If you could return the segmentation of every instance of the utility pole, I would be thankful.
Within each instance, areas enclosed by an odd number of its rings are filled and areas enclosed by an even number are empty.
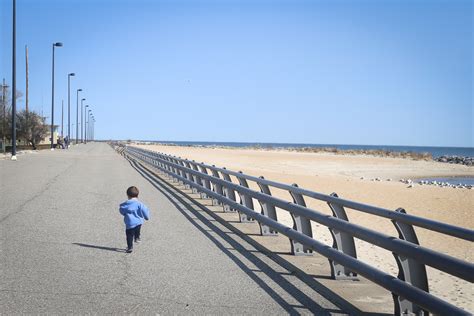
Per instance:
[[[16,0],[13,0],[13,4],[12,27],[12,135],[11,140],[12,145],[11,160],[16,161],[17,160],[16,153]]]
[[[25,46],[25,51],[26,69],[26,97],[25,101],[26,109],[26,113],[30,112],[29,111],[29,103],[28,92],[28,82],[29,84],[28,75],[28,48],[26,44]]]

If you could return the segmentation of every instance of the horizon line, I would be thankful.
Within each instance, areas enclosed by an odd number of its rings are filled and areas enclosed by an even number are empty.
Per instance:
[[[288,145],[306,145],[329,146],[366,146],[381,147],[385,146],[396,147],[420,147],[443,148],[455,148],[470,149],[474,149],[474,146],[471,147],[467,146],[453,146],[431,145],[393,145],[387,144],[383,145],[377,144],[376,145],[370,144],[348,144],[326,143],[313,143],[273,142],[247,141],[204,141],[174,140],[155,140],[133,139],[129,140],[135,141],[148,142],[179,143],[199,143],[222,144],[228,143],[243,144],[265,144]],[[122,139],[123,142],[129,139]],[[119,139],[113,139],[116,141]]]

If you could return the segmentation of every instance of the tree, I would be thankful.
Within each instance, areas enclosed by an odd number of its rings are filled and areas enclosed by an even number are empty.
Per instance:
[[[11,92],[10,87],[6,85],[3,88],[3,84],[0,84],[0,139],[6,139],[11,140],[11,135],[12,130],[11,125],[12,118],[11,116],[12,112],[11,103]],[[22,92],[17,90],[15,95],[16,95],[17,104],[22,96]]]
[[[11,120],[12,122],[11,115],[11,107],[6,105],[5,107],[5,111],[4,112],[3,105],[0,108],[0,127],[1,125],[0,132],[0,138],[3,139],[11,139]]]
[[[9,94],[8,87],[7,85],[4,89],[1,85],[2,89],[0,89],[0,127],[1,125],[0,132],[0,137],[3,139],[10,139],[11,137],[11,108],[9,100]]]
[[[18,137],[26,140],[35,150],[37,149],[36,145],[44,139],[48,134],[49,128],[45,121],[47,119],[41,116],[33,111],[29,111],[23,110],[17,114],[17,129]]]

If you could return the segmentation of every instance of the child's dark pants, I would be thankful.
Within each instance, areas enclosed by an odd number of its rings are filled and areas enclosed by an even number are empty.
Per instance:
[[[127,245],[128,249],[132,249],[133,247],[133,241],[139,239],[140,239],[140,233],[141,225],[139,225],[135,227],[130,229],[126,229],[126,233]]]

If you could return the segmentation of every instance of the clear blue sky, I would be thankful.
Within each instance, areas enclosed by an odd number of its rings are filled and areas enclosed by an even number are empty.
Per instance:
[[[470,0],[393,1],[182,1],[106,0],[17,0],[17,54],[18,90],[25,90],[24,44],[29,46],[30,82],[30,106],[49,117],[51,109],[51,42],[61,41],[65,46],[56,50],[56,118],[60,118],[61,99],[67,100],[67,72],[78,74],[72,81],[72,89],[81,88],[97,119],[96,136],[103,139],[125,139],[315,143],[455,146],[474,147],[473,115],[473,4]],[[11,0],[0,0],[0,77],[11,81]],[[76,100],[73,93],[74,112]],[[18,105],[24,107],[24,99]]]

